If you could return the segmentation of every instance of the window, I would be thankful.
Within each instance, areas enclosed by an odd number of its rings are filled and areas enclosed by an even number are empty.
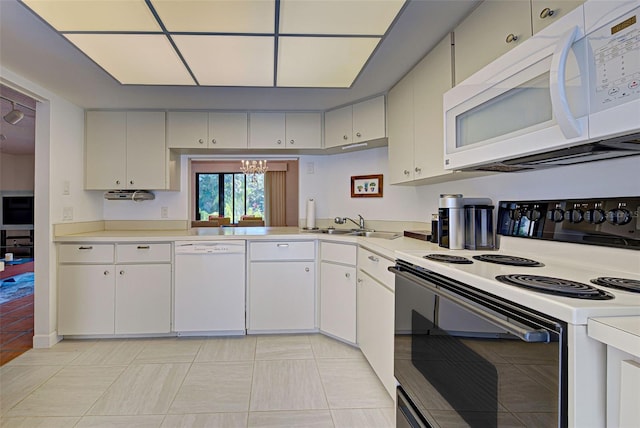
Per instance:
[[[196,173],[196,219],[208,220],[210,214],[216,217],[228,217],[232,223],[237,223],[245,215],[264,217],[265,207],[264,175],[258,174],[251,176],[247,176],[242,173],[228,172],[230,173]]]

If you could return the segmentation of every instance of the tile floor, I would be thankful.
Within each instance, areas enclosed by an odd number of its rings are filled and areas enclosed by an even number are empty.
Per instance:
[[[316,427],[382,428],[395,426],[393,402],[358,349],[319,334],[312,335],[252,336],[229,338],[187,338],[63,341],[49,349],[31,349],[0,368],[0,427],[110,427],[114,426],[163,427]]]

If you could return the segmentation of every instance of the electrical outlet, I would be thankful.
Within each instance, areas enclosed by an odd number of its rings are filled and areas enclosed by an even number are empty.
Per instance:
[[[161,218],[166,219],[169,217],[168,207],[161,207]]]
[[[66,179],[63,183],[63,195],[70,195],[70,182],[67,180]]]
[[[314,174],[315,166],[313,162],[308,162],[307,165],[307,174]]]
[[[73,219],[73,207],[64,207],[63,210],[63,221],[72,221]]]

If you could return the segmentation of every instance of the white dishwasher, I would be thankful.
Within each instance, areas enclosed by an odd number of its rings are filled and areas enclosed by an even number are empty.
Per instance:
[[[175,246],[174,311],[174,330],[180,335],[238,335],[245,334],[245,241],[237,240],[227,240],[223,241],[176,241]]]

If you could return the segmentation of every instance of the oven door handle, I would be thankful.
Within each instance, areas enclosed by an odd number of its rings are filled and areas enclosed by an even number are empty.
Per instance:
[[[475,306],[460,298],[448,293],[444,293],[443,291],[427,281],[414,275],[405,272],[394,266],[389,266],[388,270],[398,276],[415,283],[429,290],[438,296],[449,300],[476,315],[518,337],[522,340],[529,343],[540,342],[550,342],[550,337],[548,331],[542,329],[538,330],[532,330],[521,327],[487,312]]]

